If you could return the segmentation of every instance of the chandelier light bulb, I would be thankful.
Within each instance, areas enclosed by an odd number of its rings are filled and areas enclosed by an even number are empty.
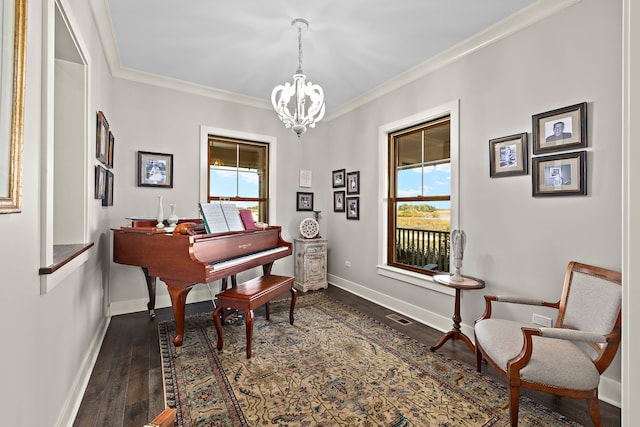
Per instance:
[[[317,122],[323,118],[325,112],[324,95],[322,88],[318,85],[306,81],[306,76],[302,70],[302,51],[301,32],[308,29],[308,21],[299,18],[292,21],[291,27],[298,31],[298,68],[293,77],[293,83],[287,82],[283,85],[278,85],[273,89],[271,98],[273,107],[286,128],[290,128],[299,137],[309,128],[314,128]]]

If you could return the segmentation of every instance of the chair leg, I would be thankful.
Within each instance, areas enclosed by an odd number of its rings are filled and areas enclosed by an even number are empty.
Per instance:
[[[591,418],[595,427],[601,427],[603,426],[599,407],[599,403],[598,390],[596,389],[593,397],[587,399],[587,401]]]
[[[509,411],[510,423],[511,427],[517,427],[518,425],[519,400],[520,394],[520,388],[517,386],[510,386],[508,387],[509,391]]]

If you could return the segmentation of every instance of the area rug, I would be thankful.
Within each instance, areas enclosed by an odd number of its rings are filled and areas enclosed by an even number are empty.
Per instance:
[[[256,310],[251,359],[246,358],[245,324],[242,320],[224,326],[224,349],[220,352],[216,350],[217,336],[210,313],[186,318],[184,341],[180,355],[174,359],[171,340],[175,333],[174,321],[159,323],[166,404],[177,409],[176,425],[185,427],[206,426],[503,426],[509,425],[507,392],[504,386],[477,372],[473,368],[428,350],[429,343],[421,343],[334,300],[322,291],[299,296],[296,306],[294,326],[289,324],[289,300],[271,303],[270,320],[265,320],[264,309]],[[579,425],[522,396],[520,410],[520,426],[574,426]]]

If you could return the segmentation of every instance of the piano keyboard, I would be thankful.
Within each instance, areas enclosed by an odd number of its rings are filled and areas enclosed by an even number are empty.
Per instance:
[[[261,257],[269,255],[288,250],[288,247],[282,246],[263,251],[254,253],[250,255],[243,256],[211,264],[215,266],[215,270],[228,268]]]

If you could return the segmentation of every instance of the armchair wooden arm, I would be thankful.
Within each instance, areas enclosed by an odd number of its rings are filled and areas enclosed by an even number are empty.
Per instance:
[[[526,305],[532,305],[549,307],[557,309],[560,307],[560,301],[554,303],[532,298],[502,295],[484,295],[485,303],[485,310],[481,317],[476,320],[477,322],[491,317],[492,309],[492,302],[511,303]]]

